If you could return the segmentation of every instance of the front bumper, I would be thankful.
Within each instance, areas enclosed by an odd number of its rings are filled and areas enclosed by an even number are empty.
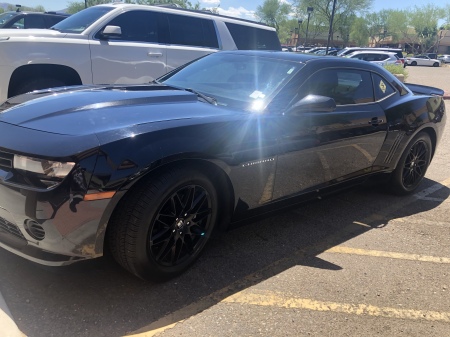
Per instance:
[[[63,185],[52,191],[39,192],[27,190],[0,184],[0,247],[25,258],[38,263],[51,266],[65,265],[81,260],[102,256],[104,232],[107,224],[102,225],[102,217],[110,199],[87,201],[81,200],[74,206],[74,200],[77,196],[71,195],[70,191]],[[38,228],[37,236],[35,229]]]

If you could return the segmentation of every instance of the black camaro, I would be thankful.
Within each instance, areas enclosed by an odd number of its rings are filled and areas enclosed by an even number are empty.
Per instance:
[[[322,196],[377,175],[385,178],[386,189],[398,194],[409,194],[417,188],[424,176],[441,137],[446,119],[442,90],[418,85],[404,85],[381,67],[364,61],[341,58],[278,52],[232,51],[211,54],[174,71],[151,84],[138,86],[82,86],[42,90],[8,99],[0,108],[0,246],[27,259],[47,265],[62,265],[102,255],[107,246],[123,268],[144,279],[163,280],[179,274],[196,260],[214,229],[226,229],[229,224],[295,203]]]

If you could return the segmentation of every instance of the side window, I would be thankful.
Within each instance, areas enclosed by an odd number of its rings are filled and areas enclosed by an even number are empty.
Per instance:
[[[157,18],[156,13],[149,11],[128,11],[111,20],[107,25],[119,26],[123,34],[119,37],[113,39],[115,40],[120,40],[138,42],[158,42]]]
[[[187,16],[181,15],[168,14],[167,16],[169,25],[170,35],[170,43],[173,44],[191,46],[218,48],[218,42],[213,22],[211,20]]]
[[[303,86],[306,95],[311,94],[326,96],[334,99],[337,105],[360,104],[374,102],[374,97],[371,77],[369,72],[347,69],[324,69],[326,70],[321,70],[312,75]]]
[[[278,37],[275,31],[257,28],[234,23],[226,22],[226,25],[236,45],[239,50],[281,50],[281,45],[279,41]]]
[[[21,18],[13,23],[10,28],[17,29],[24,29],[24,17]]]
[[[31,28],[46,28],[45,18],[43,16],[37,15],[31,15],[31,14],[24,17],[24,28],[28,29]]]
[[[373,74],[374,89],[375,93],[375,98],[377,101],[382,99],[390,95],[395,92],[395,89],[383,78],[377,74]]]

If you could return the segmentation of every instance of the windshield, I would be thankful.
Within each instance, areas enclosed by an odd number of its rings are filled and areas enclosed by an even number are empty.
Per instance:
[[[5,24],[12,18],[18,15],[17,14],[16,12],[6,12],[1,14],[0,15],[0,28],[4,27]]]
[[[218,105],[227,106],[254,111],[260,111],[264,109],[274,96],[298,71],[303,64],[283,60],[239,54],[222,53],[218,52],[207,56],[162,77],[157,81],[168,85],[186,89],[193,89],[205,95],[216,99]]]
[[[110,11],[114,9],[114,7],[100,6],[95,6],[83,10],[77,13],[72,15],[50,28],[61,32],[68,33],[81,33],[93,23],[105,14]]]

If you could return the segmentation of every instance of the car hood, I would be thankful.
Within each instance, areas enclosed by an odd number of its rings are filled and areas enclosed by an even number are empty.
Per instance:
[[[135,125],[165,121],[187,119],[211,116],[220,113],[221,108],[207,103],[199,102],[197,96],[189,92],[162,85],[144,85],[140,86],[86,86],[59,88],[37,91],[14,97],[3,103],[0,107],[0,122],[35,130],[58,134],[71,135],[83,135],[99,133],[112,130],[121,129]]]
[[[0,29],[0,37],[8,37],[12,38],[16,37],[25,38],[48,37],[63,37],[67,35],[67,33],[62,33],[55,30],[47,29],[10,29],[6,28],[8,29]]]

